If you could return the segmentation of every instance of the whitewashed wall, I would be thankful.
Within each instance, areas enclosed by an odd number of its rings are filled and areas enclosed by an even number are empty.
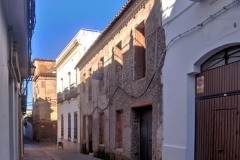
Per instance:
[[[1,137],[5,137],[0,139],[0,154],[2,159],[9,159],[10,155],[10,153],[9,146],[10,148],[9,139],[9,113],[9,107],[8,109],[9,103],[9,97],[8,99],[9,94],[9,90],[8,85],[9,87],[8,77],[9,77],[7,65],[8,45],[7,28],[7,24],[4,15],[2,3],[0,1],[0,36],[1,34],[0,41],[0,56],[1,54],[0,63],[0,89],[1,87],[0,96],[0,100],[1,104],[0,111],[0,128],[2,128],[1,133]]]
[[[78,47],[75,48],[72,52],[57,69],[57,93],[59,92],[63,92],[63,91],[66,87],[70,87],[69,84],[71,84],[75,83],[75,85],[79,85],[79,75],[74,68],[79,61],[80,59],[98,36],[100,33],[95,31],[81,30],[76,34],[76,35],[69,43],[62,52],[57,58],[56,60],[56,64],[58,63],[61,58],[65,55],[67,50],[72,46],[75,40],[79,43]],[[65,149],[73,150],[76,151],[80,152],[80,146],[79,141],[80,143],[79,136],[80,138],[79,116],[78,99],[77,97],[75,98],[58,104],[58,141],[62,141]],[[74,143],[74,112],[77,112],[78,116],[78,143]],[[68,141],[68,113],[72,114],[71,115],[71,139],[72,140]],[[64,117],[64,136],[62,140],[61,138],[61,117],[62,113]],[[71,79],[71,83],[69,83],[69,77],[68,73],[70,72]]]
[[[63,138],[67,140],[68,138],[68,115],[70,112],[71,116],[71,141],[73,141],[74,137],[74,113],[77,112],[78,112],[78,99],[76,98],[69,101],[65,101],[65,102],[61,104],[62,105],[58,107],[59,112],[58,113],[58,138],[61,138],[61,115],[65,116],[64,117],[64,136]]]
[[[76,48],[73,53],[69,56],[63,64],[58,68],[57,73],[57,92],[63,92],[63,91],[66,87],[70,87],[69,84],[69,76],[68,73],[70,72],[71,79],[71,83],[70,84],[74,84],[73,83],[77,84],[76,70],[74,68],[78,61],[79,53],[78,48]],[[63,86],[62,84],[63,82]],[[64,80],[61,80],[62,79]]]
[[[240,21],[239,16],[240,5],[237,4],[222,13],[202,27],[180,38],[173,43],[172,44],[167,52],[163,70],[162,82],[163,86],[163,160],[193,160],[194,158],[195,105],[195,74],[200,72],[200,65],[208,58],[219,50],[240,43]],[[163,0],[163,11],[162,20],[166,36],[166,45],[176,36],[196,26],[209,17],[228,4],[233,2],[233,0],[218,0],[212,4],[213,0],[204,0],[201,2],[192,2],[189,0]]]
[[[32,123],[31,123],[28,121],[26,121],[26,127],[25,124],[23,128],[24,136],[31,139],[33,138],[33,131],[32,133],[33,129]]]

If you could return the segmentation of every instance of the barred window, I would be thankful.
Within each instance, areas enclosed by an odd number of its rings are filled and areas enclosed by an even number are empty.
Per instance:
[[[71,138],[71,114],[69,112],[68,117],[68,138]]]
[[[77,129],[78,131],[77,124],[77,119],[78,121],[77,116],[77,112],[75,112],[74,115],[74,139],[77,139]]]
[[[63,126],[64,122],[64,118],[62,113],[61,116],[61,138],[63,138],[64,134],[64,124]]]
[[[238,45],[239,46],[230,47],[222,50],[218,52],[204,62],[201,66],[201,70],[204,71],[216,68],[222,66],[232,63],[237,62],[235,61],[240,61],[240,46]]]
[[[100,144],[104,144],[104,125],[105,121],[104,112],[100,112],[102,113],[99,113],[99,142]]]
[[[83,119],[83,140],[86,140],[86,116],[84,114]]]

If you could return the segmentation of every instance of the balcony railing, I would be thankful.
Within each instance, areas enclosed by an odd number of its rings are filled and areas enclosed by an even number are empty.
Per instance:
[[[76,84],[74,82],[70,87],[70,97],[72,98],[76,98],[78,95],[78,89]]]
[[[68,87],[64,89],[64,100],[70,100],[71,99],[70,92],[68,88]]]
[[[58,101],[56,102],[60,103],[63,103],[64,99],[63,98],[63,94],[64,93],[60,92],[56,95],[58,96]]]

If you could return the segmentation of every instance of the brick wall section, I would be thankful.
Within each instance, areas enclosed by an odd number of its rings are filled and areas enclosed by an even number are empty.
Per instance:
[[[104,76],[102,81],[100,80],[91,79],[92,85],[92,98],[90,101],[88,97],[89,92],[87,88],[83,93],[83,86],[81,83],[80,92],[80,100],[81,118],[92,113],[93,119],[92,143],[94,156],[100,157],[105,151],[105,159],[140,160],[140,117],[139,108],[149,106],[152,108],[152,160],[160,160],[162,156],[162,97],[161,68],[156,69],[159,62],[163,66],[164,58],[163,52],[165,48],[165,37],[163,28],[161,26],[160,1],[156,0],[148,0],[143,7],[138,7],[145,2],[142,0],[136,1],[135,3],[125,15],[123,19],[130,19],[120,30],[109,39],[107,35],[101,42],[106,43],[98,49],[99,45],[93,46],[96,50],[93,57],[89,58],[88,62],[84,66],[80,68],[80,75],[87,73],[89,68],[92,68],[92,71],[99,71],[98,64],[99,60],[104,56]],[[136,27],[144,21],[145,49],[145,75],[137,78],[136,62],[138,61],[136,58]],[[99,117],[99,112],[104,112],[105,117],[104,132],[104,144],[100,145],[101,141],[99,137],[100,132],[99,128],[101,124]],[[121,41],[122,64],[122,68],[118,69],[120,62],[118,58],[119,50],[115,48]],[[156,73],[150,86],[144,95],[138,98],[135,98],[127,95],[126,92],[132,95],[138,96],[144,92],[149,84],[154,73]],[[122,139],[119,137],[119,133],[118,126],[120,123],[122,127]],[[121,119],[121,123],[118,122],[117,111],[122,111]],[[115,32],[118,25],[117,23],[109,32]],[[81,134],[81,142],[83,145],[83,134]],[[129,12],[136,11],[134,16]],[[118,140],[118,138],[122,140],[121,146]],[[119,24],[124,23],[120,19]],[[120,86],[123,90],[120,89],[116,90]],[[91,56],[91,53],[86,54]]]
[[[55,141],[57,137],[57,130],[52,128],[54,125],[56,129],[57,127],[57,104],[56,83],[56,74],[52,73],[54,70],[55,62],[56,61],[52,60],[34,59],[33,63],[36,67],[36,69],[33,78],[32,92],[33,94],[33,138],[38,141]],[[44,129],[40,128],[43,123],[45,125]]]

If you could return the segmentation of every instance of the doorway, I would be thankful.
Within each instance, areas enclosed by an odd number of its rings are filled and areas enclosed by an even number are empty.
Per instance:
[[[220,51],[211,57],[203,63],[201,67],[202,71],[201,73],[196,75],[196,106],[195,137],[195,159],[198,160],[234,160],[240,159],[239,131],[240,125],[239,121],[240,95],[240,46],[234,46]]]
[[[140,110],[140,159],[143,160],[152,160],[152,108],[150,107],[144,107],[144,108]]]

